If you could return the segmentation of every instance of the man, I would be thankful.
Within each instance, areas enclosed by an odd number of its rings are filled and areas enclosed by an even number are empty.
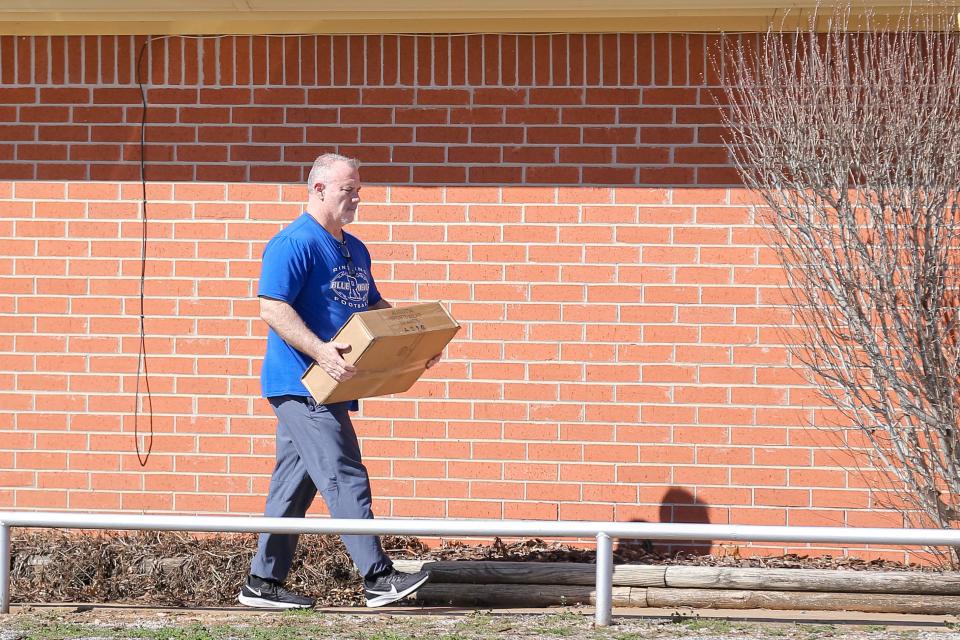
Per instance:
[[[338,382],[352,377],[356,370],[340,356],[350,345],[328,342],[353,312],[391,307],[379,294],[372,276],[369,251],[359,239],[342,231],[355,217],[361,189],[357,160],[329,153],[316,159],[308,179],[308,210],[280,232],[265,247],[258,293],[262,318],[269,326],[267,345],[261,376],[262,392],[277,414],[276,463],[271,479],[265,511],[267,517],[303,517],[319,490],[333,518],[373,518],[369,480],[348,411],[357,409],[357,401],[318,405],[301,382],[301,377],[313,360]],[[298,535],[262,534],[249,576],[238,597],[247,606],[278,608],[310,608],[314,601],[281,586],[290,569]],[[409,574],[396,571],[382,549],[378,537],[370,535],[346,535],[341,537],[364,581],[367,607],[383,606],[414,592],[429,579],[427,571]],[[428,363],[429,368],[439,360],[439,355]]]

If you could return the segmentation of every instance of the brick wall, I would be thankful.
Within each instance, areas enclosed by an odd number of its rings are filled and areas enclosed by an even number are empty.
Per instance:
[[[781,326],[790,322],[778,289],[782,277],[724,150],[710,54],[717,39],[700,35],[576,35],[544,36],[168,38],[149,42],[142,63],[148,124],[145,130],[149,208],[145,324],[153,420],[152,454],[142,468],[135,452],[134,400],[139,342],[141,96],[135,64],[145,37],[0,38],[0,386],[0,508],[245,514],[261,512],[272,462],[273,420],[257,389],[264,332],[254,296],[261,248],[277,229],[300,212],[308,163],[321,152],[336,151],[363,159],[364,203],[352,229],[372,250],[379,287],[395,303],[444,299],[464,326],[442,365],[405,395],[364,401],[358,424],[380,516],[696,521],[750,524],[900,526],[900,518],[882,508],[849,454],[833,446],[839,435],[805,427],[833,417],[790,366]],[[857,553],[904,558],[900,551],[876,549]],[[135,427],[150,431],[145,412]]]

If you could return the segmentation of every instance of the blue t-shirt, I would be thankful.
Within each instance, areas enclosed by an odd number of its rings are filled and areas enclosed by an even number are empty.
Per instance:
[[[381,300],[371,273],[371,262],[368,250],[360,240],[348,233],[343,234],[351,265],[343,254],[340,244],[311,214],[304,213],[270,240],[264,250],[258,296],[279,300],[291,305],[311,330],[322,340],[329,341],[354,312],[364,311]],[[313,360],[286,343],[273,329],[269,329],[261,377],[262,393],[264,397],[287,395],[310,396],[300,379]]]

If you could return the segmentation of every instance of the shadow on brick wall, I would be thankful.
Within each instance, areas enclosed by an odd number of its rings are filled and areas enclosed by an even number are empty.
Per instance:
[[[686,489],[678,487],[670,487],[662,498],[659,513],[659,523],[687,523],[710,524],[708,505],[699,501]],[[714,541],[658,541],[646,539],[632,540],[619,538],[614,545],[614,552],[628,558],[641,556],[645,554],[658,553],[664,554],[682,551],[694,553],[708,553]],[[641,519],[634,519],[633,522],[647,522]]]

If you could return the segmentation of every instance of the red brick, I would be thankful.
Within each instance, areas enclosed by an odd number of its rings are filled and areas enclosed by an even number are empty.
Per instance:
[[[252,99],[252,88],[201,88],[199,92],[199,104],[204,105],[245,105],[250,103]]]
[[[467,143],[470,130],[465,127],[440,127],[420,126],[416,128],[416,139],[418,143],[426,142],[429,143],[449,143],[462,144]]]
[[[585,56],[584,83],[590,85],[595,85],[602,84],[603,80],[603,69],[601,64],[602,38],[601,34],[596,34],[590,33],[583,36],[583,45]]]
[[[68,148],[62,145],[50,144],[30,144],[22,143],[17,145],[17,150],[16,155],[18,160],[30,160],[51,161],[66,160]],[[86,172],[82,171],[77,177],[83,177]]]
[[[470,103],[470,91],[461,89],[432,89],[418,88],[416,94],[416,101],[418,105],[466,105]]]
[[[559,507],[559,518],[563,520],[581,520],[608,521],[613,519],[613,505],[609,504],[572,503],[561,503]]]
[[[526,104],[527,90],[523,89],[497,88],[475,88],[473,95],[473,104],[478,105],[521,105]]]
[[[257,104],[288,105],[305,104],[306,97],[306,93],[304,89],[294,88],[284,88],[273,87],[269,88],[253,88],[252,103]]]
[[[197,104],[199,95],[198,90],[194,89],[180,88],[148,88],[146,93],[148,104]]]
[[[34,87],[0,87],[0,101],[4,104],[31,104],[37,101],[37,89]]]
[[[523,169],[518,167],[470,167],[468,173],[470,183],[475,184],[516,184],[522,182]]]
[[[244,107],[236,106],[231,108],[231,122],[238,124],[251,124],[255,125],[266,124],[280,124],[284,122],[284,109],[279,107]]]
[[[91,89],[87,88],[71,87],[42,87],[39,91],[39,102],[43,104],[88,104],[91,100]],[[0,89],[0,96],[4,103],[19,102],[36,102],[33,96],[37,95],[34,89]],[[31,96],[28,100],[17,99],[18,95],[25,98],[25,94]]]
[[[108,123],[117,122],[121,120],[122,109],[119,107],[95,106],[97,107],[73,107],[72,112],[72,121],[75,123]]]
[[[641,144],[667,145],[676,144],[688,144],[693,142],[694,129],[683,127],[645,127],[640,130],[640,140]]]
[[[15,141],[19,140],[30,141],[34,140],[36,136],[37,127],[26,125],[0,125],[0,135],[2,135],[4,140],[11,141]],[[8,175],[7,177],[14,178],[23,176]],[[31,167],[30,168],[31,177],[33,172]]]
[[[70,114],[70,108],[65,106],[24,106],[19,109],[19,119],[23,122],[69,122]]]

